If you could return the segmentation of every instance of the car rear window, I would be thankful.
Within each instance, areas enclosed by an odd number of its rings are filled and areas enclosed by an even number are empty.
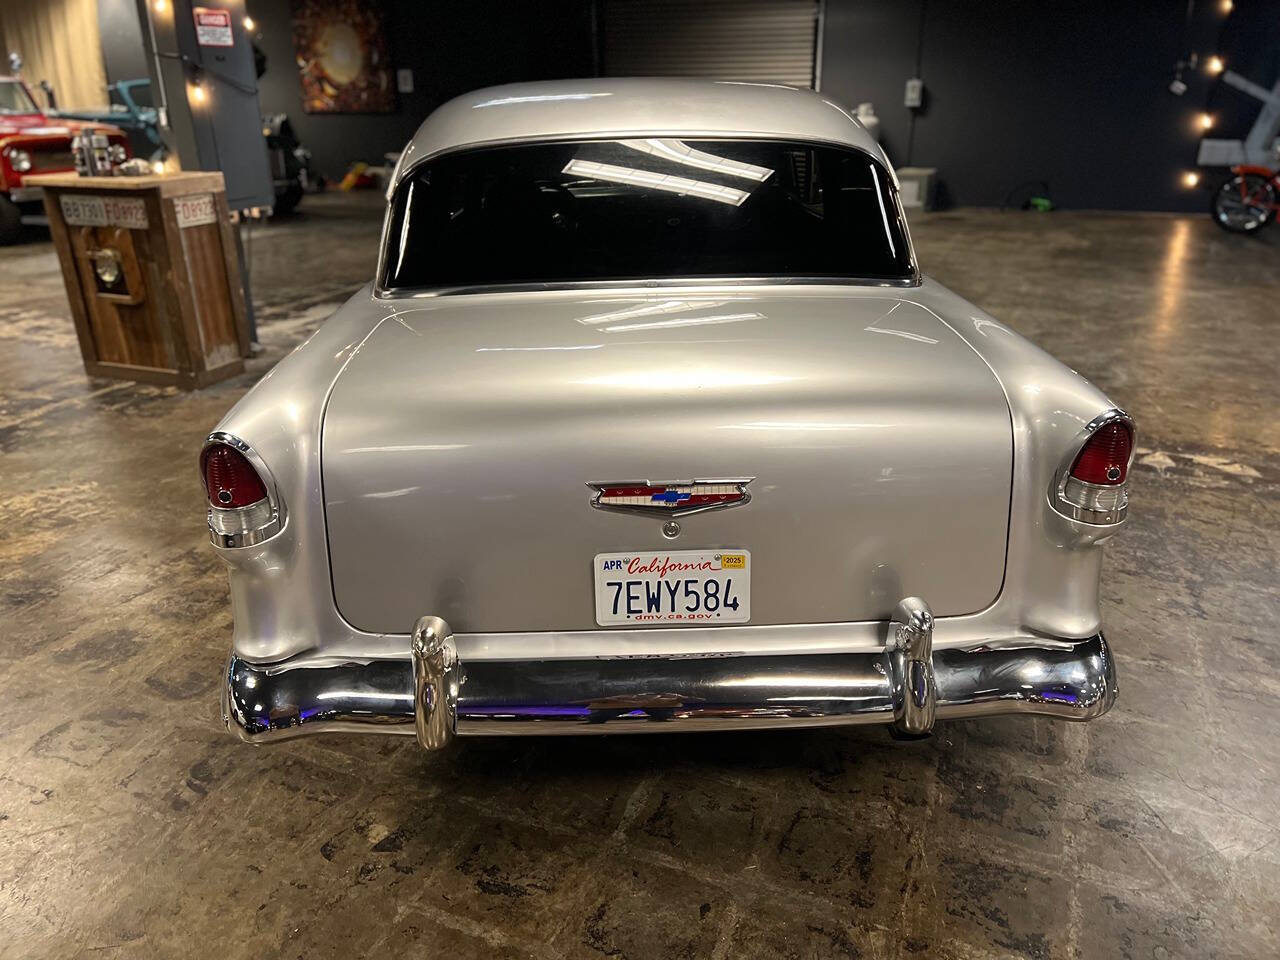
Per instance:
[[[888,174],[863,152],[800,142],[645,138],[534,144],[468,150],[445,155],[416,167],[396,190],[392,204],[382,283],[391,289],[635,279],[722,278],[811,278],[905,280],[915,275],[899,205]]]

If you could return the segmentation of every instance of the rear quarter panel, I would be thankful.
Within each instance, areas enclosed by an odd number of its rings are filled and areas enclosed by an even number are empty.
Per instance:
[[[1056,470],[1089,421],[1116,405],[1096,386],[1011,329],[933,280],[926,279],[919,291],[919,302],[954,330],[988,363],[1003,387],[1011,410],[1014,439],[1014,473],[1005,587],[996,603],[982,615],[995,630],[1023,630],[1063,638],[1085,638],[1101,628],[1098,595],[1103,543],[1118,527],[1101,528],[1068,520],[1049,507],[1048,494]]]
[[[233,644],[238,655],[256,661],[272,661],[355,635],[335,611],[331,587],[323,515],[319,450],[324,407],[338,375],[377,326],[396,310],[373,299],[368,286],[357,293],[307,340],[275,367],[233,407],[216,428],[246,440],[269,466],[286,510],[286,522],[280,533],[256,547],[233,549],[215,548],[231,568],[231,595],[235,616]]]

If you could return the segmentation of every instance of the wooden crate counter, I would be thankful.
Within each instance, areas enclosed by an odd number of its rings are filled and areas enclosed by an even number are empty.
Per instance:
[[[65,282],[86,371],[92,376],[135,380],[194,389],[242,372],[249,348],[243,286],[221,172],[186,172],[136,177],[80,177],[70,173],[28,177],[26,183],[40,186]]]

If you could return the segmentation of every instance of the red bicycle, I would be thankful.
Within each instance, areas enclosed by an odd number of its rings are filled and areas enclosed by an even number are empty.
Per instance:
[[[1255,233],[1273,220],[1280,209],[1280,170],[1274,171],[1266,167],[1253,165],[1231,166],[1231,175],[1213,194],[1209,208],[1215,222],[1224,229],[1233,233]]]

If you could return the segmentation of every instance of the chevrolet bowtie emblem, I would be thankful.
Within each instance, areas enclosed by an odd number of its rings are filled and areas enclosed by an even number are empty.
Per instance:
[[[697,479],[689,481],[657,482],[645,480],[632,481],[588,482],[588,486],[596,492],[590,504],[597,509],[667,516],[680,516],[741,505],[750,501],[751,497],[746,487],[756,478],[748,477]]]

